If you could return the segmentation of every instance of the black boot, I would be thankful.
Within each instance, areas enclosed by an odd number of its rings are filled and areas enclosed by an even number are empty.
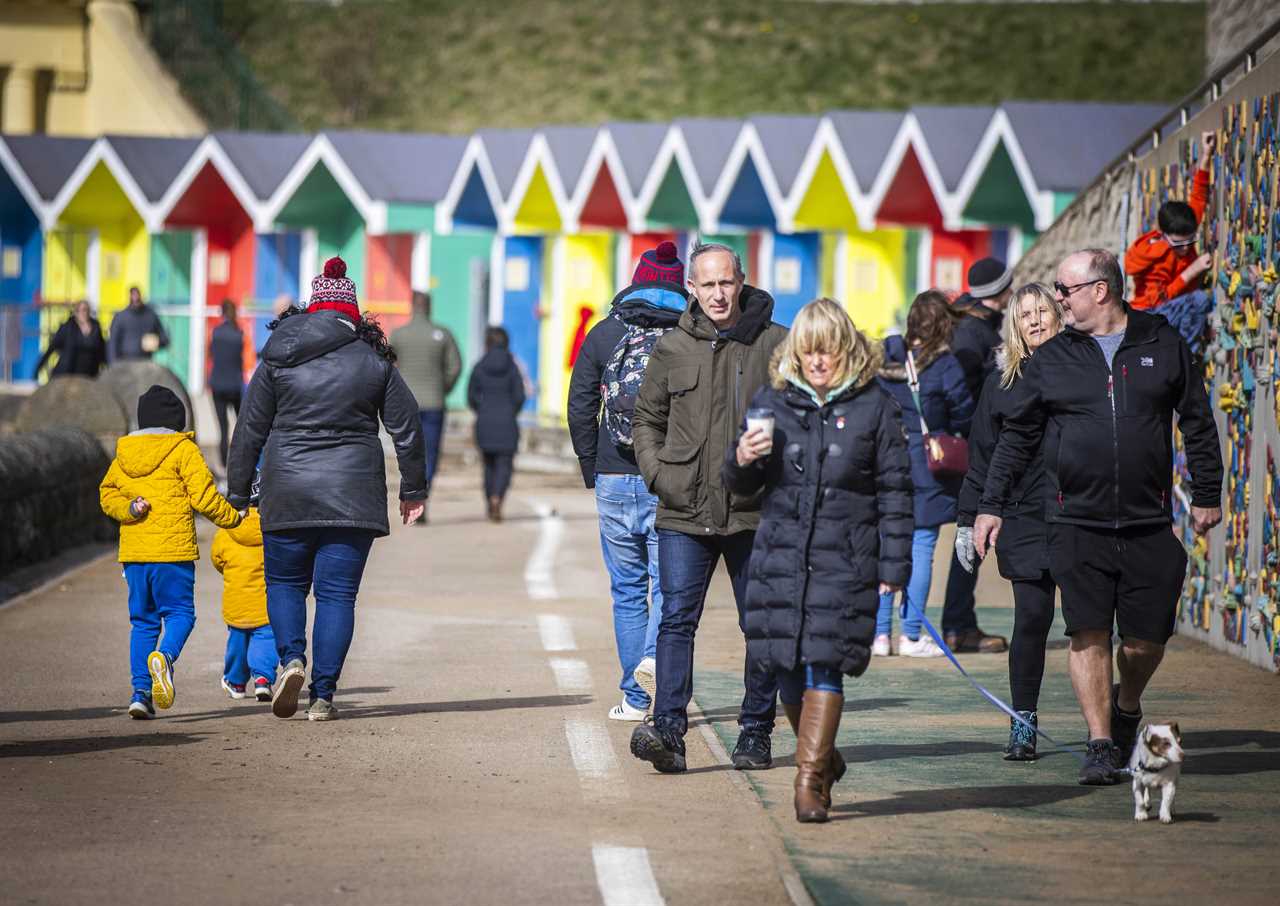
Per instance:
[[[1010,718],[1010,735],[1008,744],[1004,750],[1004,760],[1011,761],[1034,761],[1037,757],[1037,738],[1035,732],[1021,722]],[[1037,711],[1017,711],[1018,715],[1034,727],[1038,726]]]
[[[771,739],[768,731],[754,727],[741,731],[731,758],[734,767],[739,770],[766,769],[772,767],[771,750]]]
[[[682,736],[670,727],[659,727],[651,716],[645,718],[644,722],[634,730],[630,742],[631,753],[637,758],[652,763],[658,771],[665,773],[678,773],[686,771],[686,752]]]

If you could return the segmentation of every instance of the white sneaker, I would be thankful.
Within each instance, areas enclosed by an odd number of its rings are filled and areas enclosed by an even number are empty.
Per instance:
[[[923,636],[913,641],[903,634],[898,640],[898,654],[905,657],[926,658],[944,657],[944,653],[930,637]]]
[[[651,657],[644,657],[633,671],[633,677],[638,685],[644,690],[649,697],[651,709],[656,699],[656,659]]]
[[[608,715],[609,719],[618,721],[641,722],[646,718],[647,714],[646,710],[634,708],[624,701],[610,709]]]
[[[891,640],[889,634],[880,634],[875,637],[871,650],[872,656],[884,657],[892,655]]]

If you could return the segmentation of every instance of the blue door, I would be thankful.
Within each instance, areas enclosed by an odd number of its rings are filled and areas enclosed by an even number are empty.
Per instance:
[[[798,233],[794,234],[775,234],[774,239],[772,286],[772,294],[775,300],[773,319],[783,325],[790,326],[799,308],[818,296],[820,275],[819,269],[820,237],[819,233]]]
[[[538,395],[539,353],[542,289],[542,255],[543,241],[540,237],[514,236],[505,239],[505,258],[504,273],[500,275],[503,280],[503,325],[509,333],[511,351],[524,371],[533,388],[525,404],[525,411],[536,411]]]
[[[40,292],[43,257],[43,239],[36,216],[4,170],[0,168],[0,305],[10,306],[0,311],[0,381],[35,380],[35,366],[41,353],[40,312],[36,305]]]
[[[268,336],[267,324],[274,320],[273,304],[275,299],[283,295],[296,302],[299,290],[300,276],[301,235],[293,232],[283,233],[261,234],[256,235],[253,305],[253,349],[260,351]]]

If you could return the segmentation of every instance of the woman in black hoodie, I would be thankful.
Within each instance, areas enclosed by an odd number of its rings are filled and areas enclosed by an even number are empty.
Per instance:
[[[772,414],[772,431],[756,423],[727,453],[721,476],[735,497],[763,492],[761,521],[752,547],[743,624],[751,663],[766,665],[776,673],[785,713],[797,735],[795,807],[798,822],[826,822],[832,784],[842,776],[846,767],[834,745],[843,703],[843,675],[861,676],[870,662],[879,594],[899,591],[910,575],[913,522],[911,468],[899,407],[876,380],[881,351],[861,334],[838,303],[822,298],[802,307],[786,340],[774,351],[770,366],[770,385],[756,394],[747,413],[747,425]]]
[[[475,441],[483,456],[484,486],[488,517],[491,521],[500,522],[502,504],[511,482],[514,455],[518,447],[519,434],[517,416],[526,399],[523,376],[508,349],[509,341],[507,332],[502,327],[489,327],[485,334],[485,354],[473,369],[468,386],[468,404],[476,414]]]

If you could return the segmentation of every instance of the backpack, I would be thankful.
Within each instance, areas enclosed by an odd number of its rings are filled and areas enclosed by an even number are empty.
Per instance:
[[[615,347],[604,367],[601,380],[601,393],[604,404],[604,423],[611,439],[618,447],[633,447],[632,422],[637,396],[655,344],[671,328],[663,327],[646,328],[634,325],[626,325],[626,331]]]

